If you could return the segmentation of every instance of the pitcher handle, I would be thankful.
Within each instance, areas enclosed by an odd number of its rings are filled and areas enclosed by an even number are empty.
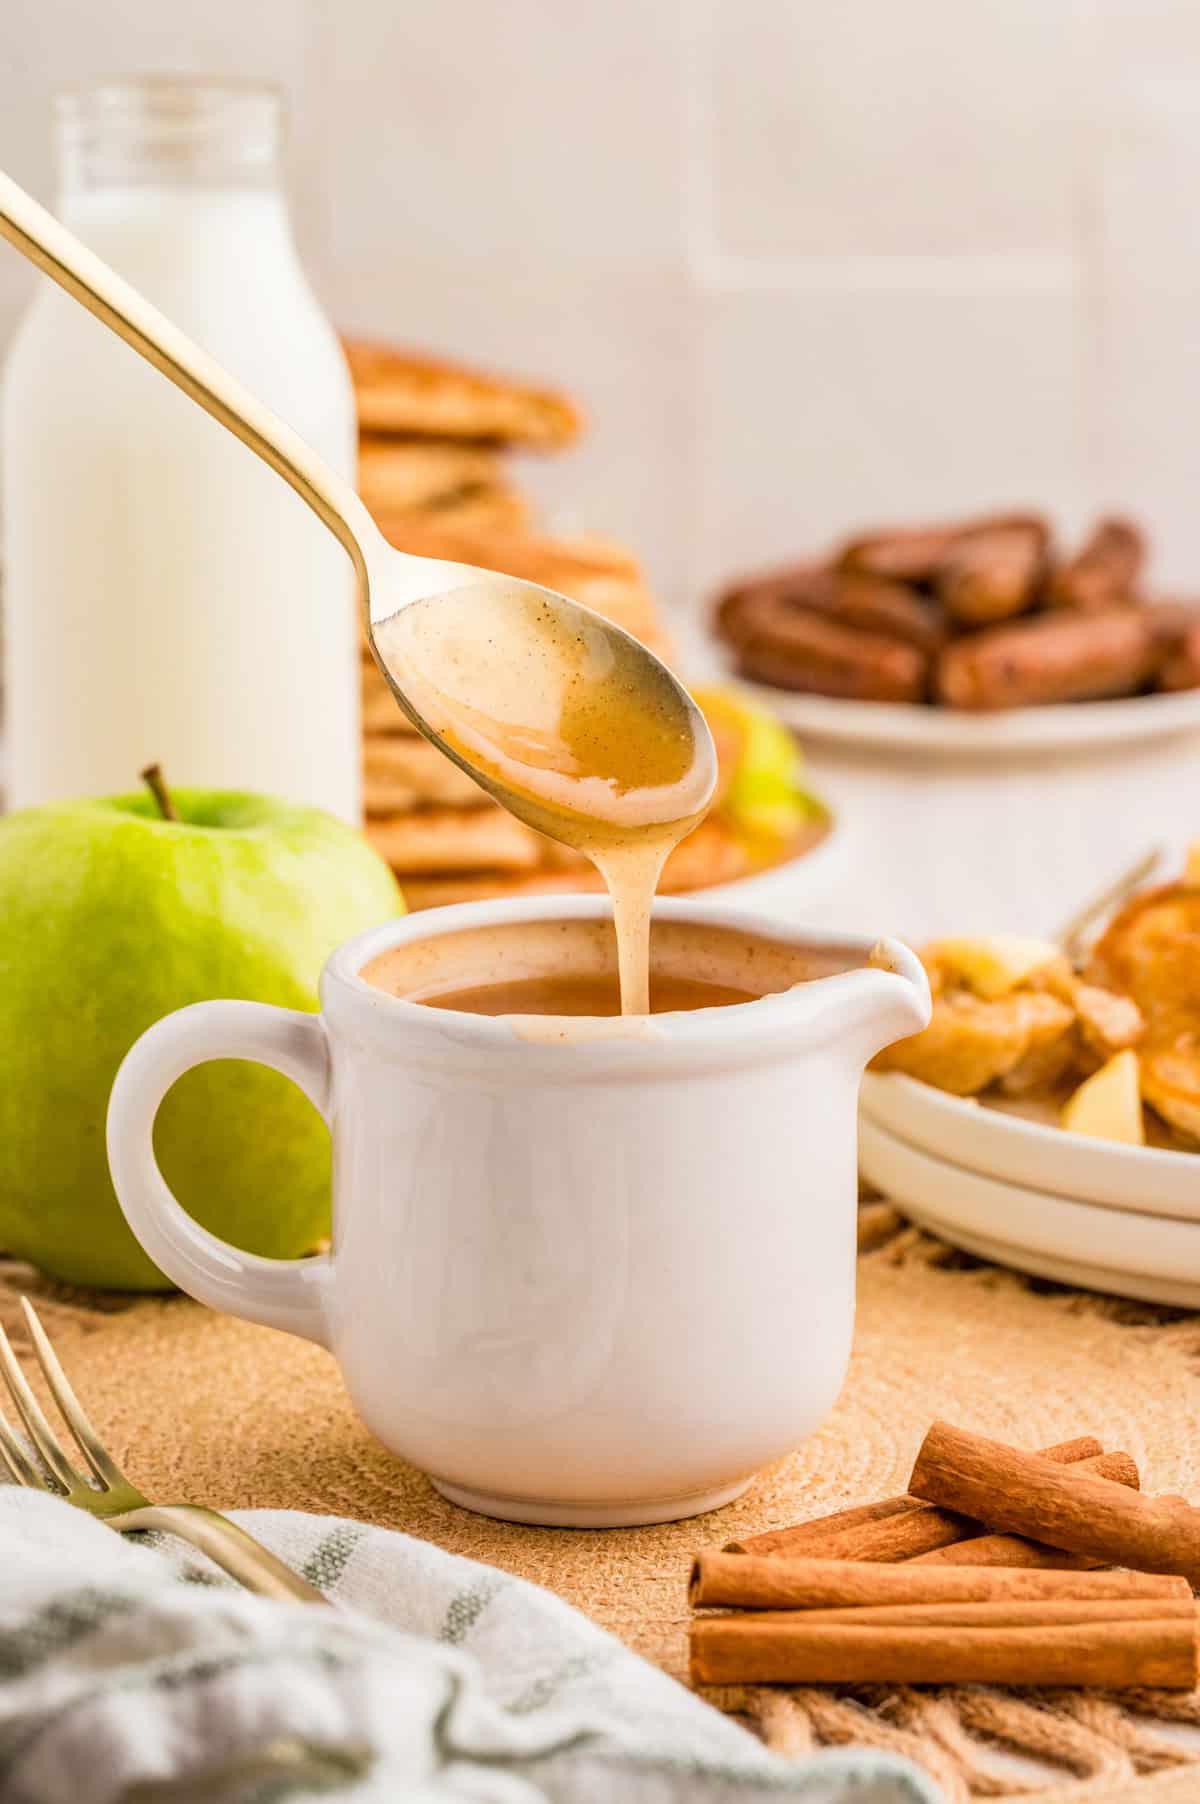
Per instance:
[[[166,1016],[144,1033],[126,1055],[113,1085],[107,1117],[108,1159],[117,1198],[133,1233],[154,1263],[186,1293],[214,1308],[328,1345],[327,1299],[333,1268],[329,1254],[291,1260],[266,1258],[237,1248],[203,1227],[183,1209],[164,1180],[153,1150],[153,1127],[159,1107],[174,1082],[193,1066],[214,1059],[246,1059],[272,1067],[296,1083],[328,1123],[331,1059],[321,1016],[247,1001],[201,1001]]]

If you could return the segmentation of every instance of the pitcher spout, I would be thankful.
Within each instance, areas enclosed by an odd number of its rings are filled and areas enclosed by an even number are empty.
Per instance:
[[[860,1071],[883,1048],[921,1031],[929,1024],[932,1007],[928,976],[923,965],[913,951],[898,940],[886,939],[878,941],[865,965],[850,974],[843,998],[845,1043]]]

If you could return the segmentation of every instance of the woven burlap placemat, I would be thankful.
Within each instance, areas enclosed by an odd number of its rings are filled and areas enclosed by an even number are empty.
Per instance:
[[[1200,1317],[1109,1300],[1030,1281],[962,1257],[902,1223],[885,1204],[871,1204],[861,1213],[858,1328],[849,1379],[830,1421],[802,1449],[762,1474],[742,1500],[696,1521],[633,1530],[557,1531],[494,1522],[445,1504],[419,1472],[387,1453],[354,1418],[331,1357],[314,1346],[215,1314],[181,1298],[136,1300],[70,1294],[13,1265],[0,1266],[0,1317],[21,1341],[17,1291],[28,1287],[104,1440],[149,1496],[227,1507],[281,1507],[340,1514],[396,1528],[547,1585],[681,1680],[686,1676],[686,1576],[694,1549],[903,1490],[923,1430],[938,1415],[1030,1448],[1089,1432],[1137,1457],[1147,1488],[1200,1498]],[[951,1801],[1036,1795],[1046,1804],[1195,1804],[1200,1798],[1200,1736],[1163,1731],[1161,1720],[1200,1726],[1200,1694],[1108,1697],[1069,1692],[1020,1695],[988,1688],[917,1690],[894,1686],[863,1691],[823,1688],[722,1693],[713,1701],[747,1716],[785,1753],[851,1740],[902,1750],[933,1773]],[[1055,1776],[995,1759],[997,1746],[1052,1763]]]

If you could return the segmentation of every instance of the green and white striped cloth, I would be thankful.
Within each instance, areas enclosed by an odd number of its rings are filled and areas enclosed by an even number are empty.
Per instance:
[[[270,1602],[235,1589],[173,1541],[150,1547],[125,1540],[60,1500],[0,1484],[0,1798],[7,1804],[434,1804],[744,1804],[789,1796],[814,1804],[936,1804],[935,1790],[913,1768],[886,1755],[848,1750],[787,1763],[552,1594],[406,1536],[345,1521],[281,1512],[240,1512],[238,1519],[341,1606],[333,1610]]]

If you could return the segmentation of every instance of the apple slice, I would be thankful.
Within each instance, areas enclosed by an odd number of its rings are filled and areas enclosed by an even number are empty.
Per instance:
[[[1140,1092],[1139,1060],[1135,1051],[1128,1049],[1116,1054],[1075,1090],[1062,1109],[1060,1124],[1064,1129],[1088,1136],[1133,1145],[1145,1145],[1145,1129]]]
[[[1032,937],[1009,934],[996,934],[973,937],[948,938],[933,942],[925,949],[925,956],[982,999],[994,1000],[1009,994],[1036,971],[1062,957],[1061,950],[1051,942]]]

